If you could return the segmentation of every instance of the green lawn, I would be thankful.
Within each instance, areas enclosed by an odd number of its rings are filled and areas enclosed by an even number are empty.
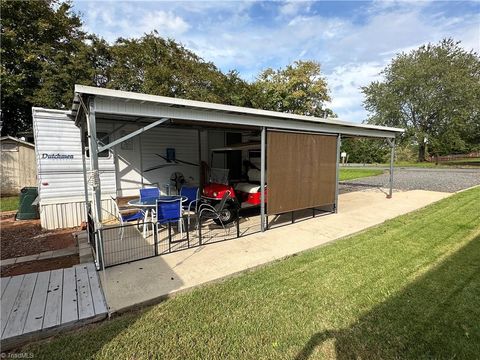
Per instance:
[[[354,169],[342,168],[340,169],[339,180],[343,181],[355,179],[372,176],[379,175],[383,173],[383,170],[371,169]]]
[[[59,336],[50,342],[23,348],[21,352],[32,352],[36,359],[148,359],[305,359],[310,358],[425,359],[478,358],[480,349],[480,187],[458,194],[416,212],[388,221],[382,225],[354,236],[247,273],[218,284],[208,285],[138,312],[130,313],[73,333]]]
[[[472,168],[480,166],[480,158],[470,158],[472,159],[454,160],[446,162],[442,162],[437,165],[433,162],[426,162],[404,161],[399,161],[394,163],[394,167],[407,167],[430,168],[444,168],[461,167]],[[385,163],[381,164],[366,164],[366,166],[376,166],[389,167],[391,163]]]
[[[16,210],[18,209],[19,201],[19,197],[17,196],[13,196],[9,197],[1,197],[0,200],[0,211],[9,211]]]
[[[469,158],[465,159],[453,160],[447,162],[441,163],[450,166],[461,166],[472,167],[476,167],[480,166],[480,158]]]

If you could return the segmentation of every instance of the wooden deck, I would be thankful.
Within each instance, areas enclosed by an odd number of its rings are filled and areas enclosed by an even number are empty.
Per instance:
[[[52,335],[59,330],[73,328],[105,318],[108,314],[106,303],[96,270],[93,263],[88,263],[68,268],[1,278],[1,339],[2,351],[20,345],[29,341]]]

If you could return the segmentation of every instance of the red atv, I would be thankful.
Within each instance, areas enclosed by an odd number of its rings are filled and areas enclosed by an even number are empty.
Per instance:
[[[221,220],[214,220],[218,225],[230,223],[238,219],[239,210],[252,207],[258,207],[261,203],[260,180],[260,169],[250,161],[250,155],[248,160],[244,160],[243,165],[245,166],[246,172],[242,180],[233,184],[229,181],[229,169],[211,168],[208,169],[210,182],[203,187],[203,191],[202,198],[213,206],[218,205],[222,199],[226,191],[230,191],[230,195],[225,206],[221,213]],[[223,148],[211,149],[211,165],[215,154],[224,154],[233,151],[254,151],[259,152],[260,146],[260,142],[251,142],[249,143],[241,143],[234,145],[230,145]]]
[[[203,193],[202,198],[207,201],[213,206],[217,205],[220,202],[226,191],[230,191],[230,195],[224,208],[221,213],[221,223],[218,219],[214,220],[218,225],[230,223],[237,220],[239,210],[252,207],[258,207],[261,203],[261,196],[260,185],[254,183],[242,182],[237,183],[233,186],[219,183],[212,182],[203,186]]]
[[[202,199],[214,207],[219,204],[226,192],[229,191],[231,195],[227,200],[227,202],[220,214],[220,219],[214,219],[214,222],[218,224],[218,225],[227,224],[237,220],[238,216],[238,212],[240,208],[240,204],[236,197],[234,188],[232,186],[223,184],[215,183],[208,183],[203,188]]]

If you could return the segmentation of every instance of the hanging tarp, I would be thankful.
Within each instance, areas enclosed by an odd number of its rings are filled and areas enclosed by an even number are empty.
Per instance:
[[[335,204],[336,178],[336,158],[337,140],[336,136],[274,131],[267,131],[267,181],[268,195],[267,214],[277,214],[309,208]]]

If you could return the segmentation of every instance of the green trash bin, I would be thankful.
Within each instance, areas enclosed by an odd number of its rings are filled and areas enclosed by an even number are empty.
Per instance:
[[[38,191],[37,187],[25,187],[20,190],[19,205],[19,211],[17,212],[16,219],[18,220],[39,219],[38,205],[33,205],[34,200],[38,197]]]

